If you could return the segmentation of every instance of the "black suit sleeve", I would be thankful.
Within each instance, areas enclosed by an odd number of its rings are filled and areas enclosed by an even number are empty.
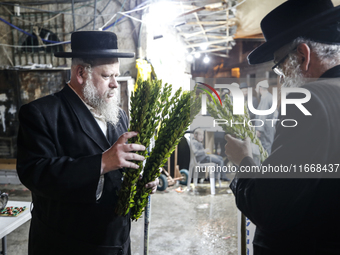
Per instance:
[[[56,139],[52,130],[47,124],[46,118],[51,116],[44,116],[39,109],[32,104],[28,104],[21,107],[19,114],[20,125],[18,136],[18,149],[17,172],[22,183],[37,195],[55,200],[71,201],[75,199],[80,202],[94,202],[98,182],[100,175],[101,158],[103,154],[77,158],[73,158],[66,156],[58,156],[55,145]]]
[[[300,221],[308,211],[317,191],[320,180],[319,178],[309,179],[305,179],[306,175],[302,175],[298,176],[290,175],[289,179],[284,175],[273,174],[271,179],[265,179],[259,173],[251,176],[237,174],[230,186],[235,196],[237,207],[259,228],[268,231],[278,231],[286,229]],[[328,162],[329,149],[331,144],[329,117],[326,113],[322,103],[316,95],[311,91],[312,97],[310,101],[304,105],[312,114],[312,116],[306,116],[294,105],[287,105],[287,115],[280,119],[295,119],[299,124],[295,127],[283,127],[279,122],[272,149],[272,154],[264,161],[262,165],[267,166],[284,166],[310,164],[324,164]],[[249,157],[242,160],[240,167],[251,166],[255,166],[254,161]],[[291,98],[297,98],[300,96],[292,94]],[[285,125],[289,125],[286,121]]]

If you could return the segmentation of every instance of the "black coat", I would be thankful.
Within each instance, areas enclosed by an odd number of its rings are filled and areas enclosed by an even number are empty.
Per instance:
[[[105,174],[104,188],[101,198],[96,202],[96,191],[100,175],[102,153],[109,148],[128,127],[128,120],[125,112],[121,110],[119,123],[115,127],[108,125],[108,138],[106,138],[90,111],[76,94],[69,86],[65,86],[60,92],[41,98],[21,107],[19,114],[20,125],[18,137],[18,148],[17,169],[21,182],[32,191],[33,207],[29,246],[29,254],[120,254],[118,250],[125,249],[129,244],[130,218],[115,215],[114,210],[117,200],[117,192],[120,188],[122,176],[122,170],[113,171]]]
[[[235,196],[237,207],[257,226],[254,240],[254,244],[284,254],[329,254],[326,252],[335,252],[333,254],[340,254],[340,223],[338,219],[340,214],[340,166],[335,173],[335,165],[332,173],[327,172],[303,174],[299,176],[304,178],[293,178],[299,175],[288,175],[293,179],[286,178],[287,174],[273,174],[274,178],[280,176],[280,179],[261,179],[261,173],[253,178],[244,178],[238,173],[230,186]],[[299,123],[295,128],[282,127],[280,123],[277,128],[271,154],[262,165],[269,166],[294,166],[320,164],[330,169],[330,164],[339,164],[340,160],[340,78],[340,65],[329,70],[317,81],[301,86],[311,92],[311,100],[304,105],[313,116],[306,116],[294,105],[287,106],[287,115],[281,119],[295,119]],[[247,157],[241,161],[240,167],[255,165],[251,158]],[[291,94],[291,98],[299,95]],[[322,78],[336,78],[326,80]]]

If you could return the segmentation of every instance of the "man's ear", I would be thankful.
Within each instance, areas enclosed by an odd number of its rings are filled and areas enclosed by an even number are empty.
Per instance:
[[[303,43],[302,43],[297,46],[297,52],[299,59],[300,67],[303,72],[307,72],[310,66],[311,54],[311,52],[310,48],[307,44]]]
[[[82,85],[84,83],[85,79],[84,79],[86,75],[85,68],[84,66],[80,65],[79,64],[76,68],[76,76],[78,83]]]

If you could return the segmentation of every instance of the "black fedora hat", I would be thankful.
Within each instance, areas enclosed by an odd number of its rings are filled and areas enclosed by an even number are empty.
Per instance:
[[[66,58],[134,58],[134,53],[119,52],[118,49],[117,37],[115,33],[107,31],[79,31],[72,33],[71,38],[71,46],[72,52],[57,52],[53,54],[57,57]]]
[[[261,22],[261,28],[266,41],[248,55],[248,60],[249,64],[257,64],[273,60],[275,51],[300,36],[317,42],[329,44],[340,44],[340,27],[338,22],[340,21],[340,6],[334,7],[333,3],[329,0],[289,0],[280,5],[265,16]]]

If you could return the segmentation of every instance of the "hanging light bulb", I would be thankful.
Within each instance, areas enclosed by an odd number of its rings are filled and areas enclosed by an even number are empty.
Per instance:
[[[203,61],[205,64],[209,63],[210,59],[207,55],[206,55],[203,60]]]
[[[206,43],[203,44],[199,47],[203,50],[206,50],[208,48],[208,44]]]
[[[198,58],[202,55],[198,52],[196,52],[194,56],[196,57],[194,58]]]
[[[193,60],[193,58],[192,54],[189,54],[187,57],[187,61],[190,62],[194,61]]]

